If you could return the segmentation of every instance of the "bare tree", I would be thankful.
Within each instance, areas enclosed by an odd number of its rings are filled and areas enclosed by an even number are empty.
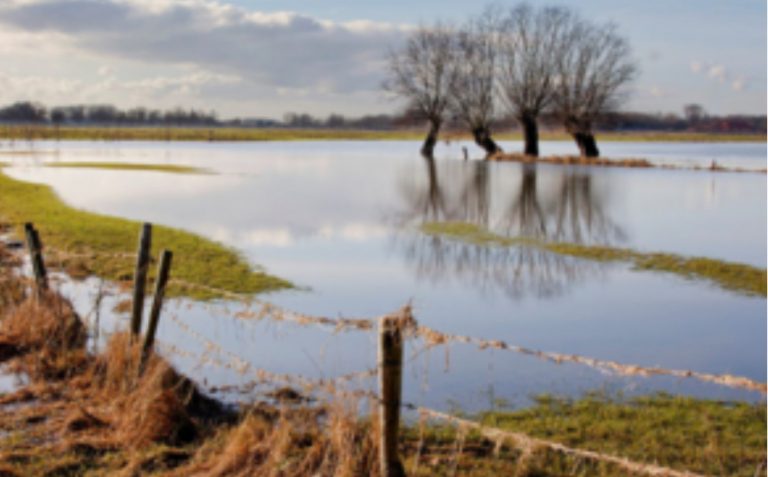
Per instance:
[[[488,156],[501,152],[501,149],[492,138],[491,125],[494,113],[494,88],[496,72],[497,47],[500,23],[499,9],[489,7],[482,15],[471,20],[457,35],[456,43],[457,51],[457,77],[451,97],[454,113],[469,127],[477,144],[485,150]]]
[[[524,153],[531,156],[539,156],[537,119],[540,114],[551,103],[554,91],[553,82],[556,72],[557,49],[560,45],[560,37],[572,16],[569,10],[563,8],[549,7],[535,9],[525,2],[510,10],[504,19],[499,45],[499,88],[500,96],[523,129],[525,146]]]
[[[601,115],[616,108],[626,97],[625,87],[635,77],[637,70],[631,58],[630,49],[627,40],[618,34],[616,26],[612,24],[598,25],[578,20],[574,17],[566,33],[560,36],[561,45],[557,48],[557,73],[554,100],[556,110],[562,118],[566,129],[573,137],[583,157],[598,157],[599,153],[592,129],[595,120]]]
[[[438,24],[432,28],[421,27],[411,35],[403,49],[390,55],[389,76],[383,87],[407,100],[409,109],[427,120],[430,128],[422,147],[422,154],[428,157],[432,157],[441,126],[446,119],[449,103],[449,96],[453,90],[456,79],[455,44],[455,35],[451,28]]]

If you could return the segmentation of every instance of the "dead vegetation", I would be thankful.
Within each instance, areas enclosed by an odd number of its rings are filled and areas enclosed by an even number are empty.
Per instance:
[[[707,167],[697,166],[687,166],[668,164],[656,164],[646,159],[638,158],[613,159],[597,157],[571,156],[567,155],[538,157],[519,153],[499,153],[488,157],[489,160],[504,162],[537,163],[543,163],[561,165],[572,165],[606,167],[637,168],[642,168],[646,169],[653,168],[673,170],[686,170],[720,172],[737,172],[766,173],[766,169],[747,169],[735,167],[726,167],[719,165],[715,160]]]
[[[0,247],[2,263],[0,270],[0,360],[6,373],[19,375],[22,386],[0,396],[0,475],[179,475],[217,475],[221,476],[280,475],[288,476],[321,475],[357,476],[371,474],[376,454],[371,432],[356,414],[357,403],[309,406],[305,400],[290,399],[295,393],[282,388],[271,396],[276,405],[257,403],[238,410],[203,396],[189,379],[178,374],[164,358],[152,353],[142,367],[141,344],[126,333],[115,333],[102,353],[95,355],[87,353],[87,331],[69,302],[52,291],[39,297],[29,291],[27,280],[15,273],[16,259]]]

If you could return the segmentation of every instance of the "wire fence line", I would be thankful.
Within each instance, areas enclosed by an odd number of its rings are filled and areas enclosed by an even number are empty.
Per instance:
[[[765,395],[767,391],[767,384],[744,377],[725,374],[715,374],[698,372],[690,370],[680,370],[620,363],[615,361],[598,359],[574,354],[566,354],[542,351],[508,343],[501,340],[489,340],[461,335],[447,334],[428,327],[419,325],[412,331],[413,335],[422,338],[429,346],[433,347],[453,343],[457,343],[473,345],[482,350],[493,349],[507,351],[534,357],[557,364],[568,363],[581,364],[595,369],[608,371],[622,376],[669,376],[679,378],[692,378],[700,381],[714,383],[728,387],[760,392]]]
[[[423,339],[427,346],[434,347],[455,343],[472,345],[481,350],[493,349],[512,352],[557,364],[569,363],[582,365],[598,370],[622,376],[668,376],[680,379],[693,379],[732,388],[758,392],[764,395],[768,394],[768,384],[745,377],[728,374],[719,374],[634,364],[595,358],[587,356],[538,350],[500,340],[491,340],[463,335],[445,333],[430,327],[417,324],[415,321],[407,326],[409,335]],[[334,332],[353,331],[374,331],[378,319],[317,316],[288,310],[268,301],[259,299],[254,296],[178,279],[170,279],[169,284],[184,288],[201,290],[244,304],[247,308],[232,314],[235,318],[251,321],[257,321],[268,319],[279,322],[290,322],[302,325],[316,325],[332,328]],[[117,258],[135,258],[137,253],[110,253],[104,252],[82,253],[73,253],[52,249],[58,258],[86,258],[96,256],[113,256]]]
[[[496,444],[497,448],[506,445],[522,450],[525,457],[540,449],[546,449],[577,458],[611,464],[627,471],[651,476],[682,477],[709,477],[695,472],[677,470],[657,465],[633,461],[627,458],[601,452],[570,447],[558,442],[534,437],[518,432],[508,431],[411,403],[405,402],[399,404],[404,408],[416,411],[424,419],[439,420],[459,428],[459,439],[469,429],[475,430],[484,438]],[[358,389],[352,391],[338,387],[339,382],[373,377],[379,372],[378,368],[350,374],[327,380],[306,378],[298,375],[274,373],[257,368],[250,371],[257,375],[257,379],[243,385],[231,386],[226,385],[208,388],[214,392],[237,392],[250,393],[260,384],[277,382],[300,387],[306,391],[315,392],[321,391],[337,396],[356,399],[369,399],[381,404],[382,399],[380,395],[372,391]],[[199,341],[212,349],[223,352],[231,357],[238,357],[232,353],[222,349],[219,345],[185,326],[178,318],[174,317],[176,322]],[[412,321],[409,308],[404,312],[399,312],[395,317],[405,330]],[[211,356],[210,362],[226,367],[233,367],[225,361]],[[303,397],[289,394],[291,400],[302,401]],[[234,370],[244,372],[248,371],[234,366]],[[273,393],[273,397],[279,399],[278,393]]]
[[[473,345],[481,350],[499,350],[512,352],[556,364],[573,363],[623,376],[668,376],[680,379],[694,379],[723,386],[768,394],[768,384],[745,377],[728,374],[719,374],[625,363],[579,355],[544,351],[506,342],[502,340],[491,340],[463,335],[446,333],[418,324],[415,319],[403,325],[406,332],[409,336],[422,339],[428,347],[444,346],[453,343]],[[258,300],[248,300],[245,304],[261,306],[259,310],[245,310],[234,313],[233,317],[250,320],[272,319],[278,321],[288,321],[303,325],[316,325],[329,326],[337,332],[352,330],[373,330],[377,319],[366,319],[334,318],[307,315],[286,310],[271,303]]]
[[[341,396],[375,399],[378,403],[381,420],[380,440],[381,462],[389,462],[391,457],[397,462],[397,434],[400,408],[416,409],[423,418],[437,419],[459,427],[461,437],[467,429],[474,429],[486,438],[497,443],[508,442],[528,454],[542,448],[579,458],[609,463],[631,472],[655,476],[684,477],[706,477],[700,474],[672,469],[652,464],[634,462],[626,458],[594,451],[569,447],[560,443],[484,425],[477,422],[401,401],[402,357],[404,339],[419,338],[431,347],[453,343],[473,344],[480,349],[501,349],[532,356],[555,363],[570,362],[630,375],[665,375],[694,378],[720,384],[765,392],[765,384],[739,377],[637,366],[579,356],[537,351],[497,340],[486,340],[459,335],[448,334],[417,324],[409,304],[394,313],[383,316],[378,321],[321,317],[316,317],[288,312],[268,303],[249,299],[245,303],[261,305],[261,311],[244,315],[240,318],[258,319],[279,316],[281,321],[289,321],[305,325],[313,324],[333,327],[337,330],[352,328],[370,330],[378,323],[379,337],[379,358],[376,368],[352,373],[331,379],[313,379],[291,374],[281,374],[254,367],[249,362],[193,329],[173,314],[171,318],[181,330],[198,340],[205,350],[198,358],[200,364],[212,364],[230,369],[240,374],[254,377],[246,386],[213,388],[227,390],[255,389],[259,384],[281,382],[316,392],[321,391]],[[340,388],[339,384],[377,376],[381,395],[362,389],[349,391]],[[192,358],[195,354],[167,344],[165,349]],[[393,449],[383,450],[389,446],[383,443],[394,443],[393,457],[386,454]],[[162,284],[155,293],[162,298]]]
[[[373,368],[352,372],[331,378],[309,378],[298,374],[276,373],[252,365],[249,361],[230,351],[224,349],[221,345],[192,329],[177,317],[172,315],[171,320],[184,332],[193,338],[206,349],[201,355],[180,349],[176,345],[164,344],[165,351],[182,356],[197,359],[200,365],[210,365],[230,370],[242,376],[249,376],[254,378],[247,382],[235,385],[226,385],[209,387],[210,391],[216,393],[233,393],[248,394],[259,385],[278,382],[288,385],[298,387],[308,392],[315,392],[320,391],[345,397],[366,398],[376,398],[376,394],[366,390],[351,390],[341,388],[350,383],[376,377],[379,369]],[[228,359],[221,359],[224,355]]]

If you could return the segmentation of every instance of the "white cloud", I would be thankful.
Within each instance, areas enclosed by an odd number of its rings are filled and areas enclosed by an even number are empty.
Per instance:
[[[725,65],[721,64],[703,62],[696,60],[692,60],[690,64],[691,71],[696,74],[703,73],[709,78],[729,87],[733,92],[740,92],[745,90],[748,85],[747,77],[734,75]]]
[[[747,84],[746,80],[744,78],[740,77],[735,79],[731,82],[731,87],[733,91],[740,92],[744,90]]]
[[[366,21],[336,23],[288,12],[266,13],[248,11],[212,0],[151,1],[147,0],[15,0],[0,9],[0,23],[24,32],[62,35],[83,51],[121,58],[166,65],[192,65],[201,70],[236,76],[258,84],[311,90],[321,93],[378,89],[381,80],[383,61],[388,47],[399,42],[406,27],[391,24]]]
[[[710,66],[707,73],[710,78],[716,79],[721,82],[725,82],[728,76],[726,68],[722,65],[714,65]]]

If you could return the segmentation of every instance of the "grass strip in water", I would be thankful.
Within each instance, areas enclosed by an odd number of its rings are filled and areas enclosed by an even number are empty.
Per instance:
[[[49,162],[44,164],[45,167],[56,168],[63,168],[117,170],[140,171],[149,171],[170,173],[183,174],[210,174],[211,172],[205,169],[192,166],[181,165],[159,164],[120,163],[116,162]]]
[[[724,289],[748,295],[766,297],[768,276],[766,270],[743,264],[702,257],[684,257],[679,255],[666,253],[645,253],[634,250],[603,246],[548,242],[525,238],[511,238],[498,235],[473,224],[461,222],[430,222],[421,226],[421,231],[430,235],[437,235],[477,245],[513,246],[520,245],[533,246],[557,254],[571,256],[589,260],[604,262],[620,261],[632,263],[636,269],[672,273],[690,279],[706,280]]]
[[[20,237],[23,222],[34,222],[46,247],[66,252],[53,265],[59,265],[75,277],[94,275],[126,284],[132,280],[135,259],[128,255],[136,252],[140,222],[78,210],[65,204],[49,186],[18,181],[0,172],[0,221],[14,225]],[[253,268],[244,257],[231,248],[185,231],[163,226],[155,226],[153,232],[153,256],[157,256],[162,249],[172,250],[174,254],[172,277],[193,284],[221,289],[237,293],[252,294],[293,287],[291,283]],[[217,293],[187,286],[183,291],[171,286],[168,294],[199,299],[217,298]],[[155,269],[154,265],[150,269],[150,278],[154,277]],[[47,254],[49,260],[57,254]]]

